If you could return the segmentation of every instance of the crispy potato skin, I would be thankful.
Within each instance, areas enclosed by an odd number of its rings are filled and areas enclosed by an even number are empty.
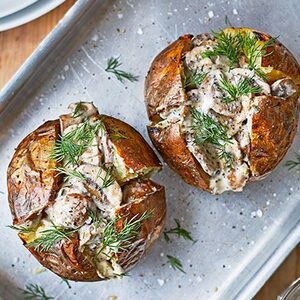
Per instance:
[[[118,119],[105,115],[101,115],[101,119],[105,125],[113,143],[116,148],[119,155],[123,158],[124,162],[128,169],[132,169],[133,171],[138,173],[141,170],[146,168],[149,169],[161,169],[161,165],[159,160],[156,155],[152,149],[141,135],[133,127],[122,121]],[[115,138],[113,137],[118,134],[122,134],[127,138]]]
[[[145,96],[148,114],[151,121],[153,121],[156,115],[159,107],[170,107],[177,106],[184,102],[186,98],[185,93],[182,86],[182,82],[181,78],[183,70],[181,60],[183,54],[191,49],[192,43],[192,35],[184,35],[178,39],[178,40],[171,44],[156,57],[152,63],[145,82]]]
[[[116,212],[117,217],[125,216],[129,220],[146,212],[150,213],[150,217],[144,221],[141,226],[140,232],[128,252],[120,253],[118,260],[122,267],[127,270],[133,267],[140,259],[144,253],[159,236],[164,227],[166,212],[165,188],[150,180],[142,180],[136,179],[127,184],[124,188],[123,200],[125,204],[122,205]],[[117,230],[121,230],[125,219],[120,219],[117,225]]]
[[[20,224],[41,212],[54,198],[59,187],[60,180],[56,171],[52,170],[58,165],[55,161],[48,158],[52,151],[53,145],[58,137],[59,131],[59,120],[47,122],[31,133],[20,143],[16,150],[9,166],[7,174],[8,196],[9,203],[13,218],[14,224]]]
[[[182,55],[191,49],[192,35],[186,35],[181,37],[156,56],[150,68],[145,84],[145,99],[148,113],[151,123],[148,127],[148,133],[153,143],[170,167],[182,177],[185,182],[205,190],[209,191],[209,177],[204,171],[187,148],[184,136],[181,132],[180,124],[171,124],[163,129],[154,126],[162,119],[158,116],[163,105],[167,110],[187,100],[182,84],[181,76],[183,67],[181,61]],[[254,114],[251,140],[249,149],[250,153],[250,180],[259,179],[276,167],[286,153],[292,142],[296,132],[299,111],[298,106],[298,100],[300,88],[300,67],[293,55],[277,40],[274,45],[267,48],[268,55],[262,59],[262,67],[272,66],[274,70],[266,76],[270,85],[280,78],[290,77],[297,86],[297,92],[293,95],[286,99],[271,96],[265,97],[265,101],[260,102],[259,112]],[[253,31],[262,42],[270,39],[270,35],[248,28],[233,28],[229,31]]]
[[[53,201],[60,187],[61,180],[53,170],[56,166],[56,162],[48,158],[60,133],[60,127],[59,120],[47,122],[27,136],[17,148],[8,169],[8,190],[10,207],[14,220],[14,224],[22,224],[25,220],[37,218],[37,214],[42,214],[44,209]],[[153,211],[152,217],[142,222],[138,237],[134,240],[129,251],[118,254],[118,262],[126,271],[137,263],[145,251],[158,236],[164,225],[166,210],[165,193],[164,188],[148,179],[134,179],[121,186],[124,192],[122,205],[116,212],[116,217],[124,217],[117,224],[117,230],[122,230],[124,218],[131,218],[136,215],[140,216],[144,211]],[[98,276],[95,265],[88,253],[79,251],[79,235],[75,233],[67,240],[63,240],[57,243],[48,251],[40,252],[31,247],[27,248],[42,265],[65,279],[77,281],[99,281],[104,279]],[[97,116],[103,119],[106,127],[110,133],[119,132],[129,138],[113,141],[118,153],[123,157],[127,167],[131,167],[136,171],[145,167],[160,169],[161,165],[154,152],[138,132],[126,123],[108,116]],[[24,236],[18,234],[26,247],[27,242]]]
[[[182,59],[182,55],[191,49],[192,45],[192,35],[184,35],[171,44],[156,57],[153,62],[148,73],[145,83],[145,97],[149,119],[155,124],[158,118],[158,111],[162,107],[168,108],[178,106],[186,101],[186,96],[182,84],[182,76],[183,72]],[[208,189],[208,176],[197,161],[186,147],[186,143],[179,124],[171,124],[169,128],[163,129],[157,128],[153,126],[148,126],[148,133],[154,145],[158,150],[169,165],[174,170],[188,183],[206,190]]]
[[[262,96],[259,103],[259,111],[255,113],[252,119],[252,131],[250,155],[250,169],[252,176],[251,180],[254,180],[263,176],[273,170],[283,158],[290,146],[296,133],[298,116],[297,103],[298,97],[298,93],[284,100],[281,98],[273,96]]]
[[[37,251],[32,247],[28,247],[29,250],[42,265],[46,268],[57,274],[59,276],[64,278],[68,280],[79,281],[94,281],[103,280],[97,275],[96,269],[92,263],[88,260],[86,255],[78,250],[79,244],[79,239],[77,234],[74,234],[69,240],[65,240],[58,243],[48,251],[41,252]]]
[[[262,66],[271,66],[278,71],[274,74],[279,74],[279,78],[271,78],[270,83],[280,78],[282,74],[291,78],[297,87],[296,93],[285,99],[274,96],[263,97],[259,104],[259,111],[253,116],[252,123],[252,133],[250,149],[250,170],[253,176],[250,180],[255,180],[267,174],[275,168],[283,158],[290,146],[296,133],[299,114],[299,107],[298,100],[300,92],[300,66],[289,50],[277,40],[274,45],[268,48],[267,56],[263,57]],[[270,40],[270,36],[262,32],[254,31],[262,41]]]
[[[186,143],[184,137],[180,131],[180,124],[176,123],[171,125],[167,128],[163,129],[152,126],[148,126],[148,132],[151,139],[153,143],[157,149],[162,155],[164,159],[170,167],[184,179],[187,183],[198,187],[205,190],[209,190],[209,176],[205,173],[200,165],[186,146]]]

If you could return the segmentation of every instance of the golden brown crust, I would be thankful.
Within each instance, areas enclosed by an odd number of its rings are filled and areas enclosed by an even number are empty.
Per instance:
[[[60,180],[53,169],[58,165],[48,157],[53,152],[53,146],[60,135],[60,127],[59,120],[47,122],[26,137],[17,148],[8,169],[8,187],[9,201],[15,224],[21,224],[28,219],[33,218],[44,210],[55,197],[60,187]],[[153,218],[144,221],[138,238],[134,241],[130,250],[119,254],[120,264],[126,269],[132,267],[139,259],[152,242],[157,238],[163,227],[166,209],[164,188],[149,180],[133,180],[123,186],[124,192],[123,201],[124,203],[116,213],[116,216],[125,216],[130,218],[137,214],[139,215],[149,210],[154,212]],[[31,247],[27,247],[41,264],[63,278],[78,281],[94,281],[103,280],[98,274],[90,253],[80,252],[79,247],[79,235],[75,232],[69,240],[65,239],[55,244],[47,251],[38,251]],[[111,117],[95,116],[102,119],[109,133],[113,134],[117,132],[124,135],[127,139],[117,139],[113,142],[119,154],[124,160],[127,167],[137,171],[143,168],[151,168],[160,169],[160,163],[154,152],[138,132],[126,123]],[[33,240],[30,234],[25,241],[25,236],[19,235],[25,245]],[[124,224],[119,222],[117,225],[120,230]]]
[[[77,234],[75,234],[68,240],[64,240],[58,243],[54,246],[48,251],[41,252],[36,250],[32,247],[28,247],[29,250],[42,265],[53,272],[62,277],[69,280],[80,281],[94,281],[103,280],[97,275],[96,269],[92,263],[88,260],[86,255],[78,250],[79,244],[79,239]]]
[[[296,133],[298,116],[297,104],[299,93],[295,93],[295,94],[286,99],[273,96],[261,96],[259,103],[259,111],[253,115],[252,122],[252,130],[250,156],[250,168],[253,178],[263,176],[275,168],[285,155],[291,144]]]
[[[54,168],[58,165],[55,161],[48,158],[52,152],[53,146],[58,137],[59,131],[59,123],[57,119],[55,121],[49,121],[45,123],[29,135],[19,144],[9,165],[7,174],[8,198],[11,211],[13,216],[14,224],[22,223],[30,218],[34,215],[39,214],[54,198],[58,189],[60,180]]]
[[[280,74],[278,79],[282,78],[284,75],[291,78],[298,86],[300,89],[300,67],[297,61],[291,52],[280,42],[277,39],[274,44],[267,49],[267,55],[262,58],[262,66],[265,67],[272,66]],[[265,41],[269,40],[272,37],[264,33],[254,30],[255,33],[259,36],[260,40]]]
[[[162,155],[164,159],[170,167],[184,179],[187,183],[198,187],[205,190],[209,190],[209,175],[205,173],[199,163],[188,149],[184,138],[180,131],[180,124],[175,123],[166,128],[162,129],[157,127],[148,126],[148,132],[151,139],[154,145],[157,149]]]
[[[182,57],[184,53],[190,50],[192,46],[192,35],[184,35],[170,45],[155,58],[151,66],[145,82],[145,98],[149,117],[154,126],[159,120],[158,111],[164,109],[168,110],[172,107],[180,106],[186,101],[186,97],[182,82],[183,67],[182,62]],[[154,145],[162,155],[164,159],[170,166],[174,170],[188,183],[199,187],[208,191],[209,186],[208,181],[208,176],[203,170],[198,162],[186,147],[184,136],[181,131],[179,124],[171,124],[168,128],[163,129],[152,126],[148,126],[148,133]]]
[[[148,73],[145,83],[145,96],[149,118],[153,122],[158,111],[159,107],[167,107],[178,106],[185,101],[185,93],[182,86],[181,75],[182,77],[182,55],[191,48],[192,40],[192,35],[184,35],[171,44],[156,57],[153,62]]]
[[[186,147],[186,143],[179,124],[170,124],[162,129],[155,125],[163,119],[159,115],[162,107],[167,111],[185,101],[186,96],[182,86],[181,77],[183,67],[181,61],[182,55],[191,48],[192,40],[191,35],[184,35],[164,50],[154,59],[145,83],[145,98],[149,117],[151,124],[148,128],[149,135],[153,143],[170,167],[175,171],[188,183],[209,191],[209,177],[203,170],[194,157]],[[282,78],[290,77],[297,86],[297,92],[293,95],[286,99],[270,96],[260,103],[260,111],[253,118],[253,133],[249,149],[250,153],[250,169],[254,177],[260,177],[274,168],[284,156],[290,146],[296,131],[298,116],[298,100],[300,88],[300,66],[293,56],[278,40],[274,45],[267,48],[267,56],[262,58],[262,67],[272,66],[273,70],[266,75],[269,85]],[[268,35],[250,28],[231,28],[227,31],[249,32],[253,31],[261,41],[265,42],[272,37]]]
[[[132,169],[136,173],[144,169],[160,169],[161,165],[159,160],[156,155],[152,149],[141,135],[140,133],[136,131],[133,127],[122,121],[118,119],[108,116],[101,115],[103,123],[104,123],[119,156],[122,157],[125,164],[128,169]],[[117,138],[121,134],[126,138]]]
[[[137,179],[132,181],[125,186],[123,196],[125,204],[120,207],[116,212],[117,217],[123,216],[130,220],[131,218],[139,216],[146,212],[150,213],[150,217],[144,221],[141,226],[140,232],[128,252],[121,253],[118,260],[120,264],[124,269],[128,270],[136,264],[147,249],[153,242],[153,241],[157,239],[164,227],[166,212],[165,188],[150,180],[141,180]],[[117,230],[121,230],[125,219],[121,219],[117,224]]]

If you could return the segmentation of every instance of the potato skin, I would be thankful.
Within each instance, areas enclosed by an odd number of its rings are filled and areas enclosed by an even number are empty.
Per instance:
[[[148,73],[145,83],[145,97],[149,119],[152,121],[152,125],[148,126],[148,133],[154,145],[161,154],[171,168],[176,172],[188,183],[206,190],[208,189],[208,176],[197,161],[186,147],[185,140],[180,128],[179,124],[171,124],[169,128],[162,129],[154,126],[157,122],[158,118],[158,110],[161,106],[167,108],[179,106],[186,101],[186,96],[182,84],[183,67],[181,62],[183,54],[191,49],[192,45],[192,35],[184,35],[171,44],[156,57],[153,62]]]
[[[60,133],[59,119],[47,122],[28,135],[18,146],[9,166],[7,174],[8,194],[9,202],[14,224],[23,224],[26,220],[35,219],[38,215],[42,215],[44,210],[54,199],[62,181],[54,170],[57,165],[54,160],[49,159],[54,144]],[[120,265],[124,267],[125,271],[137,263],[151,243],[156,240],[164,225],[166,211],[165,194],[163,187],[147,179],[135,179],[121,186],[124,191],[122,206],[116,211],[116,217],[124,216],[116,225],[118,230],[122,229],[125,216],[131,218],[136,214],[140,215],[146,211],[153,210],[153,217],[142,222],[140,232],[136,240],[132,244],[130,251],[119,254]],[[41,264],[63,278],[76,281],[98,281],[103,279],[98,276],[93,262],[88,253],[79,251],[79,235],[75,232],[68,240],[63,240],[55,244],[50,250],[42,252],[36,250],[32,247],[27,246],[27,242],[23,234],[18,234],[24,244]],[[125,135],[129,139],[120,139],[114,142],[118,152],[123,157],[127,167],[132,167],[136,171],[144,167],[160,169],[161,165],[154,152],[138,132],[126,123],[108,116],[100,116],[109,132],[117,131]],[[21,197],[25,197],[26,201],[22,206]],[[128,197],[136,199],[130,203]],[[22,177],[17,177],[20,173]]]
[[[161,166],[160,162],[156,155],[152,149],[141,135],[133,127],[126,123],[118,119],[105,115],[101,115],[101,119],[105,125],[113,143],[117,150],[118,154],[122,157],[127,168],[132,170],[137,173],[143,169],[155,169],[160,170]],[[113,138],[114,134],[119,134],[119,133],[125,136],[125,138]]]
[[[200,165],[186,146],[186,143],[184,137],[181,133],[179,123],[171,124],[168,128],[163,129],[152,126],[148,126],[148,132],[151,139],[153,143],[157,149],[162,155],[164,159],[170,167],[184,179],[187,183],[198,187],[205,190],[209,190],[209,177],[204,171]]]
[[[43,209],[55,198],[61,179],[57,176],[57,172],[53,170],[57,165],[56,161],[48,159],[54,144],[58,137],[59,131],[59,120],[54,121],[48,121],[24,138],[17,148],[9,165],[7,174],[8,196],[9,203],[13,218],[14,224],[20,224],[36,215],[40,214]]]
[[[150,68],[145,84],[145,100],[149,118],[152,123],[148,127],[148,133],[154,145],[171,168],[183,178],[185,182],[205,190],[209,192],[209,177],[203,170],[200,165],[186,147],[186,143],[179,124],[171,124],[167,127],[159,128],[154,126],[161,120],[158,115],[163,104],[167,110],[181,103],[185,103],[186,99],[180,75],[183,68],[181,60],[182,55],[190,49],[193,36],[187,35],[181,37],[156,56]],[[262,67],[272,66],[274,70],[267,76],[267,80],[270,84],[279,79],[289,76],[297,86],[297,93],[280,102],[277,96],[266,96],[266,102],[262,101],[259,106],[259,112],[254,114],[251,140],[250,145],[250,180],[260,179],[267,173],[274,169],[285,155],[291,144],[296,132],[299,111],[298,106],[298,100],[300,88],[300,67],[293,55],[277,40],[274,45],[267,48],[268,55],[262,59]],[[262,42],[270,39],[270,35],[248,28],[232,28],[233,31],[253,31]]]

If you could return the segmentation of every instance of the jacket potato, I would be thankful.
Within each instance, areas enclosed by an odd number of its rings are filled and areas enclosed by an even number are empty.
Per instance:
[[[150,180],[150,176],[161,169],[161,165],[156,155],[140,134],[128,124],[109,116],[101,115],[93,104],[81,102],[70,105],[71,113],[60,116],[59,120],[48,121],[27,136],[16,149],[7,171],[8,198],[13,220],[13,228],[18,230],[18,234],[27,248],[41,264],[65,279],[80,281],[95,281],[119,277],[136,264],[147,249],[158,237],[164,226],[166,211],[165,194],[164,187]]]
[[[145,100],[150,121],[148,132],[153,143],[169,166],[182,177],[185,182],[214,194],[219,194],[228,190],[241,191],[247,182],[262,179],[274,169],[282,159],[291,145],[296,132],[298,117],[298,102],[300,86],[300,67],[293,55],[277,39],[256,30],[248,28],[228,28],[211,34],[187,35],[182,36],[157,55],[152,64],[145,81]]]

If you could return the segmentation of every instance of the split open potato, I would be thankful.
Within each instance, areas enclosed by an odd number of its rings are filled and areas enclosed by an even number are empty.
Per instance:
[[[151,175],[161,169],[160,163],[153,151],[139,133],[129,125],[113,117],[100,115],[93,104],[80,102],[70,106],[70,114],[60,116],[59,120],[48,121],[27,136],[18,146],[10,164],[7,172],[9,203],[13,218],[13,224],[24,244],[42,265],[64,278],[79,281],[97,281],[121,276],[138,262],[147,249],[159,235],[164,225],[166,211],[165,192],[163,187],[149,179]]]
[[[151,122],[148,128],[149,135],[153,143],[170,167],[188,183],[214,194],[219,194],[227,190],[240,191],[250,181],[262,179],[274,169],[282,159],[291,145],[296,132],[298,117],[298,102],[300,87],[300,67],[296,60],[286,47],[277,40],[264,33],[248,28],[229,28],[210,34],[184,35],[164,49],[153,61],[145,83],[145,97],[149,118]]]

